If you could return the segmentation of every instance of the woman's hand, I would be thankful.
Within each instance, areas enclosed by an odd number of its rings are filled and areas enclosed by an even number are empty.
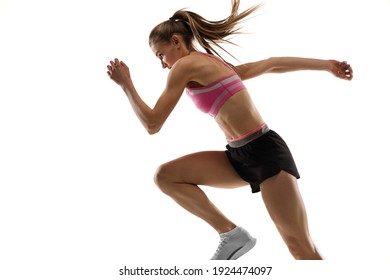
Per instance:
[[[110,65],[107,65],[108,70],[107,73],[109,77],[119,85],[122,86],[127,83],[131,81],[131,79],[129,69],[127,65],[122,61],[120,61],[116,58],[115,57],[114,61],[110,61]]]
[[[334,60],[330,60],[331,64],[330,72],[334,75],[339,78],[348,80],[352,80],[353,76],[353,71],[351,66],[345,61],[341,62]]]

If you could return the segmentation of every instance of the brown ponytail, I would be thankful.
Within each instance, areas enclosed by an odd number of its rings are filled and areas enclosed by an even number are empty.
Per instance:
[[[230,16],[220,21],[210,21],[193,12],[182,9],[175,12],[173,16],[168,20],[161,23],[152,30],[149,37],[149,43],[150,45],[155,42],[169,42],[173,34],[181,35],[185,43],[188,48],[194,48],[193,43],[194,39],[204,48],[207,53],[211,54],[215,54],[221,57],[219,53],[214,49],[216,47],[231,55],[219,44],[224,43],[234,44],[227,38],[232,35],[240,34],[240,27],[238,26],[245,18],[251,14],[261,6],[260,4],[252,7],[240,13],[238,11],[240,0],[232,0],[232,8]]]

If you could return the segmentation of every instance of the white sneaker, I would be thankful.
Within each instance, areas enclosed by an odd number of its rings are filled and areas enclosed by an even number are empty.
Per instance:
[[[237,227],[231,231],[226,233],[220,234],[221,239],[218,247],[214,255],[210,260],[235,260],[237,259],[249,251],[254,247],[256,243],[256,239],[251,236],[246,230],[241,227]]]

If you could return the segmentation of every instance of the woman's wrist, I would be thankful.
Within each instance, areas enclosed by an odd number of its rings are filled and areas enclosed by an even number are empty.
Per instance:
[[[330,60],[326,60],[326,66],[325,70],[329,72],[332,72],[334,65],[334,61],[336,60],[334,60],[328,59]]]
[[[120,85],[123,90],[126,94],[127,95],[131,93],[135,89],[133,84],[131,80],[132,79],[128,79],[128,80],[122,82]]]

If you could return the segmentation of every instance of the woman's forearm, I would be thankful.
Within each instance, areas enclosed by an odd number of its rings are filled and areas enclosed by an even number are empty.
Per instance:
[[[153,134],[157,132],[156,129],[154,120],[153,115],[153,111],[141,98],[135,88],[131,80],[121,85],[121,86],[127,97],[134,112],[142,124],[148,132],[149,134]]]
[[[128,67],[123,61],[119,61],[116,57],[115,61],[110,61],[110,65],[107,66],[108,70],[107,75],[121,87],[127,96],[133,110],[140,121],[149,134],[157,133],[162,127],[168,117],[176,105],[180,98],[192,72],[187,70],[186,67],[191,67],[186,64],[180,64],[170,71],[166,87],[153,108],[149,107],[141,98],[136,89],[132,81]]]
[[[241,65],[236,67],[237,71],[240,75],[243,80],[249,79],[268,73],[283,73],[302,70],[323,70],[331,72],[333,70],[335,61],[330,60],[314,59],[309,58],[289,57],[272,57],[267,59]]]
[[[268,73],[282,73],[294,71],[305,70],[319,70],[330,71],[332,67],[332,63],[328,60],[316,59],[309,58],[289,57],[273,57],[268,59],[270,67]]]

